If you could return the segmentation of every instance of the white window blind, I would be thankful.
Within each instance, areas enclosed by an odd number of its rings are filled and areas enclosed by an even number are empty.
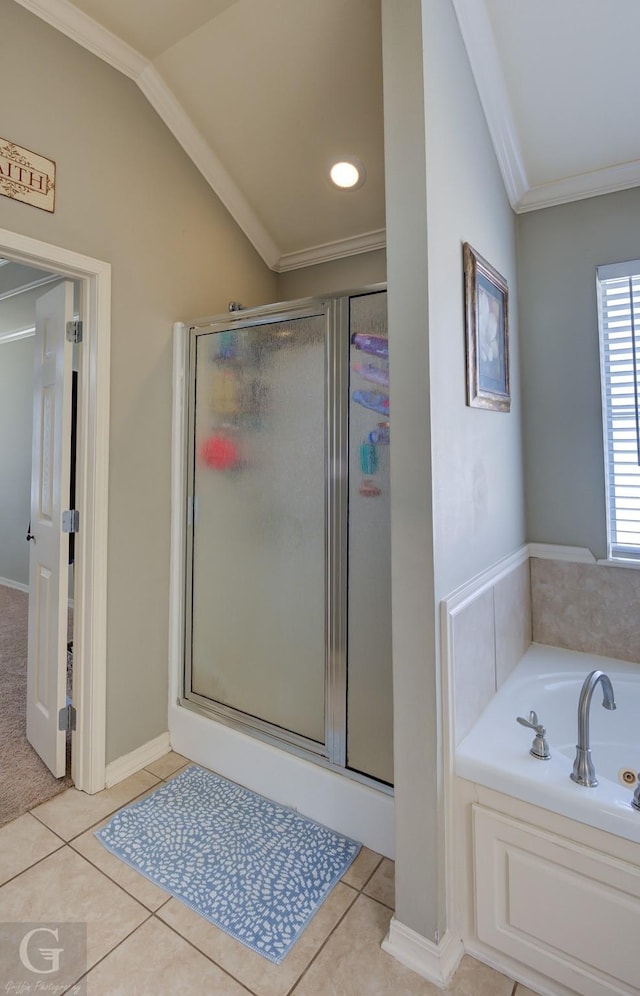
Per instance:
[[[640,259],[629,263],[598,267],[598,279],[605,460],[609,555],[613,559],[640,560]]]

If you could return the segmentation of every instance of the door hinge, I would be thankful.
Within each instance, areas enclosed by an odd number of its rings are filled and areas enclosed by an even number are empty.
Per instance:
[[[77,730],[77,714],[76,710],[71,703],[69,703],[59,711],[58,724],[58,730],[68,732]]]
[[[62,512],[62,533],[79,533],[79,511],[75,510],[67,510]]]
[[[83,342],[83,324],[81,320],[71,320],[66,323],[66,337],[67,341],[77,344]]]

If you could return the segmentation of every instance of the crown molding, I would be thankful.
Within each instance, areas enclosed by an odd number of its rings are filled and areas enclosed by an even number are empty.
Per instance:
[[[281,254],[279,250],[240,191],[153,65],[137,51],[66,0],[16,0],[19,4],[134,81],[204,177],[267,265],[273,270]]]
[[[280,255],[280,251],[237,186],[156,69],[151,63],[147,63],[145,68],[136,81],[142,92],[201,173],[268,266],[274,270]]]
[[[529,185],[510,102],[487,9],[484,0],[453,0],[453,4],[476,86],[509,200],[514,210],[518,210],[518,206],[529,189]]]
[[[19,4],[128,77],[135,80],[148,64],[146,59],[136,50],[67,0],[15,0]]]
[[[640,185],[640,160],[634,161],[568,177],[535,186],[529,183],[514,119],[485,0],[452,0],[469,61],[509,200],[514,211],[519,214],[634,187]]]
[[[272,268],[278,273],[306,267],[375,250],[386,248],[386,229],[381,229],[356,236],[281,255]]]
[[[619,165],[609,167],[532,187],[524,193],[515,209],[519,214],[543,208],[601,195],[633,187],[640,186],[640,161],[636,160]]]
[[[130,46],[67,0],[16,0],[19,4],[134,81],[260,255],[269,268],[277,272],[300,268],[385,247],[385,231],[381,230],[287,254],[281,252],[229,174],[152,63]]]

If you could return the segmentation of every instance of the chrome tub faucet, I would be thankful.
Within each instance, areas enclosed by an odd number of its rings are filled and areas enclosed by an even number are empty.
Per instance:
[[[594,766],[591,757],[589,730],[589,718],[591,702],[596,686],[601,682],[603,694],[603,707],[609,710],[616,709],[612,684],[608,676],[600,670],[594,670],[587,675],[581,690],[578,707],[578,741],[571,779],[582,786],[593,787],[598,785]]]

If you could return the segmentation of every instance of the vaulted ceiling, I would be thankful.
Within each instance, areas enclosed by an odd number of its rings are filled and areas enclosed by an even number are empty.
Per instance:
[[[637,39],[640,34],[640,4],[634,0],[453,0],[465,44],[511,203],[520,212],[640,185],[640,89],[637,84]]]
[[[138,85],[271,268],[281,271],[385,245],[384,169],[380,0],[66,0],[15,0],[133,79]],[[640,184],[640,89],[636,83],[636,40],[640,35],[640,2],[633,0],[452,0],[511,204],[519,212]],[[334,190],[326,177],[331,159],[354,154],[366,164],[367,182],[352,193]]]

